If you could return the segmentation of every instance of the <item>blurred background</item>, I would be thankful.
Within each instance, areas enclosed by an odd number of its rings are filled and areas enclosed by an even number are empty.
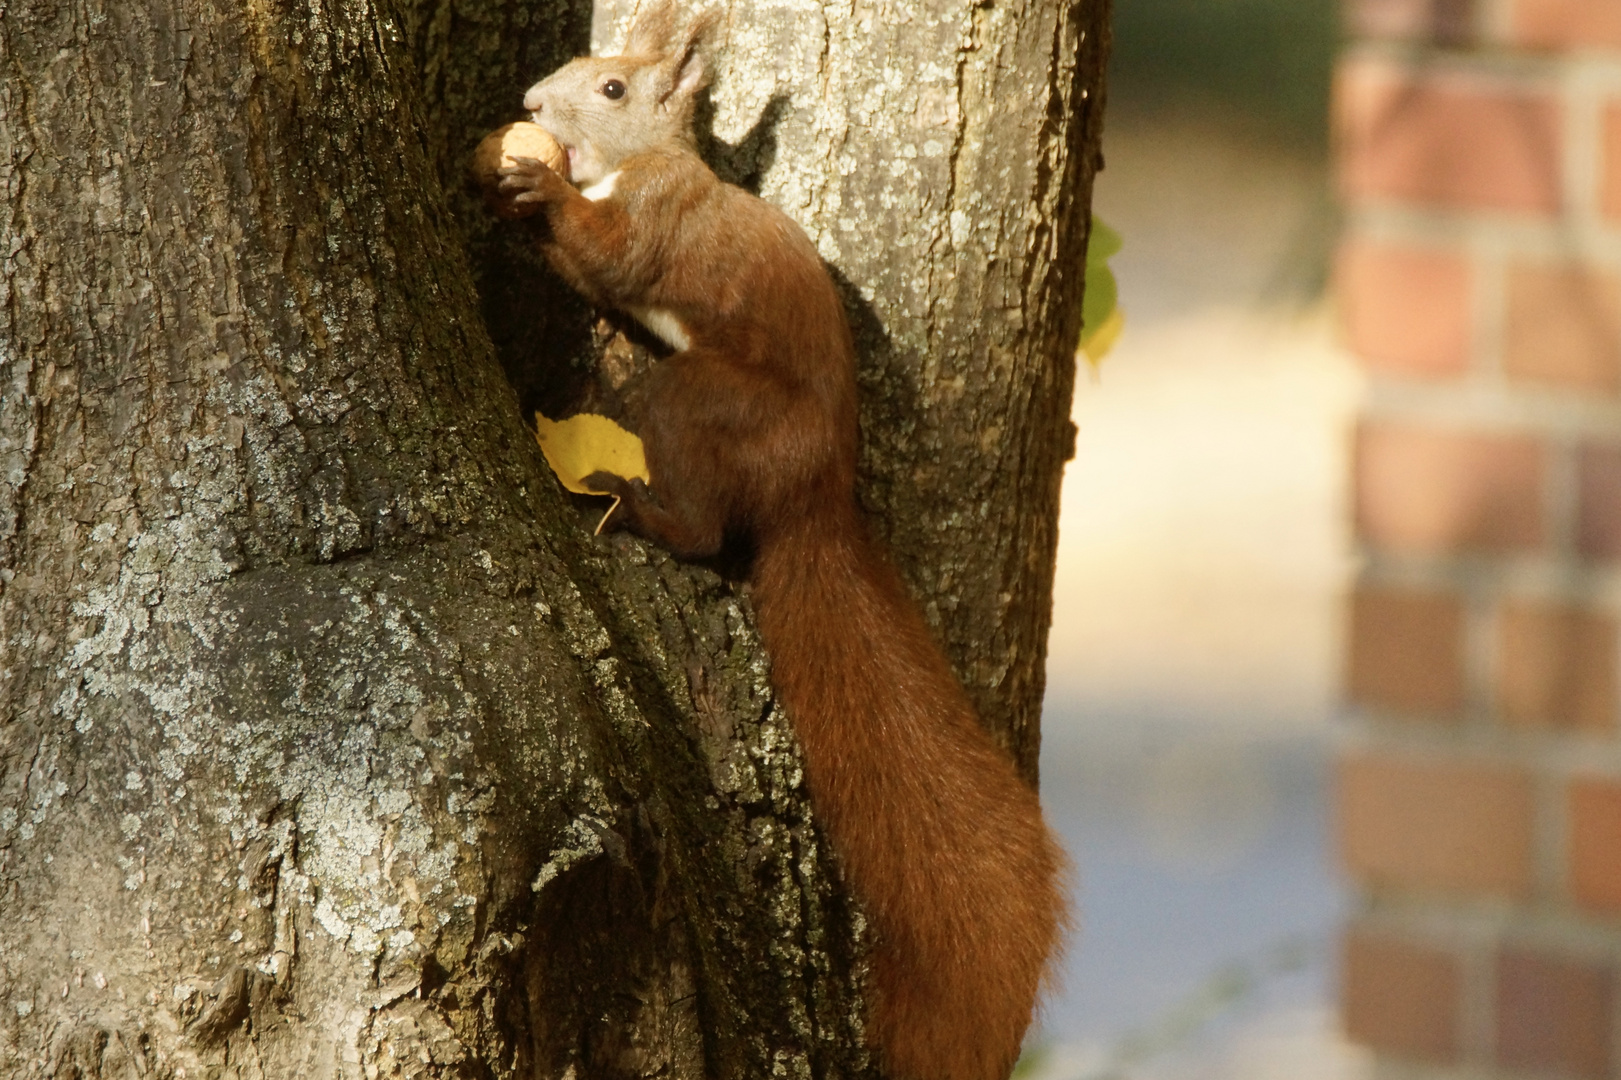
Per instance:
[[[1098,372],[1080,372],[1077,455],[1066,473],[1042,760],[1043,798],[1077,861],[1080,929],[1021,1072],[1043,1080],[1616,1077],[1621,956],[1621,743],[1617,743],[1617,613],[1621,592],[1621,2],[1600,0],[1116,0],[1116,43],[1096,212],[1125,238],[1114,261],[1127,329]]]

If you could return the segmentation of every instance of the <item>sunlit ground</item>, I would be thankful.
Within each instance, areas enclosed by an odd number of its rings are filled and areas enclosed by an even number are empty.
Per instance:
[[[1340,657],[1340,603],[1352,564],[1345,510],[1346,438],[1359,385],[1321,304],[1308,301],[1329,234],[1321,165],[1198,122],[1137,121],[1113,125],[1095,207],[1127,241],[1115,262],[1129,325],[1099,376],[1077,389],[1078,455],[1066,474],[1042,764],[1044,801],[1077,862],[1080,931],[1064,964],[1064,988],[1051,998],[1024,1071],[1043,1080],[1347,1080],[1367,1074],[1362,1057],[1339,1038],[1333,1004],[1336,928],[1345,903],[1328,836],[1327,779]]]

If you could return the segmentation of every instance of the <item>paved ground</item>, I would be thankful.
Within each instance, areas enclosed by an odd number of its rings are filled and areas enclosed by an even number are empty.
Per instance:
[[[1066,476],[1043,766],[1048,812],[1078,858],[1081,933],[1066,962],[1065,989],[1050,1002],[1029,1074],[1044,1080],[1348,1080],[1365,1074],[1363,1057],[1337,1037],[1332,999],[1335,931],[1344,903],[1327,840],[1326,782],[1339,664],[1340,601],[1351,567],[1345,510],[1346,445],[1358,384],[1321,305],[1305,303],[1327,234],[1321,165],[1193,123],[1127,122],[1110,129],[1096,207],[1127,240],[1116,264],[1129,325],[1117,350],[1077,394],[1078,453]]]

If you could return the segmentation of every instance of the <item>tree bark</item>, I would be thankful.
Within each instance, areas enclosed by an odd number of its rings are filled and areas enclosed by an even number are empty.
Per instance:
[[[789,720],[774,707],[744,588],[626,537],[591,538],[592,511],[559,491],[522,419],[603,350],[600,326],[476,207],[460,177],[481,133],[515,115],[522,88],[622,20],[625,10],[547,2],[241,3],[27,0],[0,5],[0,1074],[60,1077],[862,1076],[871,1070],[860,1041],[862,925],[813,826]],[[848,289],[863,351],[865,496],[989,723],[1032,771],[1090,183],[1099,135],[1106,1],[994,6],[937,0],[926,11],[887,5],[802,10],[732,3],[712,119],[714,160],[800,218]]]

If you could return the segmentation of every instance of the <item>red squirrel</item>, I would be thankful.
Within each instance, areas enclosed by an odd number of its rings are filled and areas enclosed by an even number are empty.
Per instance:
[[[620,56],[576,59],[527,91],[523,106],[566,150],[570,181],[535,159],[520,158],[485,186],[491,207],[504,217],[543,216],[540,245],[553,268],[592,302],[629,313],[675,350],[644,377],[637,427],[645,446],[649,483],[596,473],[587,484],[619,496],[617,523],[687,559],[715,555],[729,537],[743,537],[755,550],[748,580],[777,693],[802,743],[810,799],[844,877],[873,927],[868,1038],[887,1074],[900,1080],[1002,1080],[1010,1073],[1065,921],[1061,853],[1045,825],[1037,797],[984,730],[891,563],[865,527],[854,496],[858,439],[854,344],[839,294],[808,235],[780,209],[717,178],[697,154],[691,125],[695,98],[708,82],[705,47],[713,16],[685,20],[666,1],[639,15]]]

